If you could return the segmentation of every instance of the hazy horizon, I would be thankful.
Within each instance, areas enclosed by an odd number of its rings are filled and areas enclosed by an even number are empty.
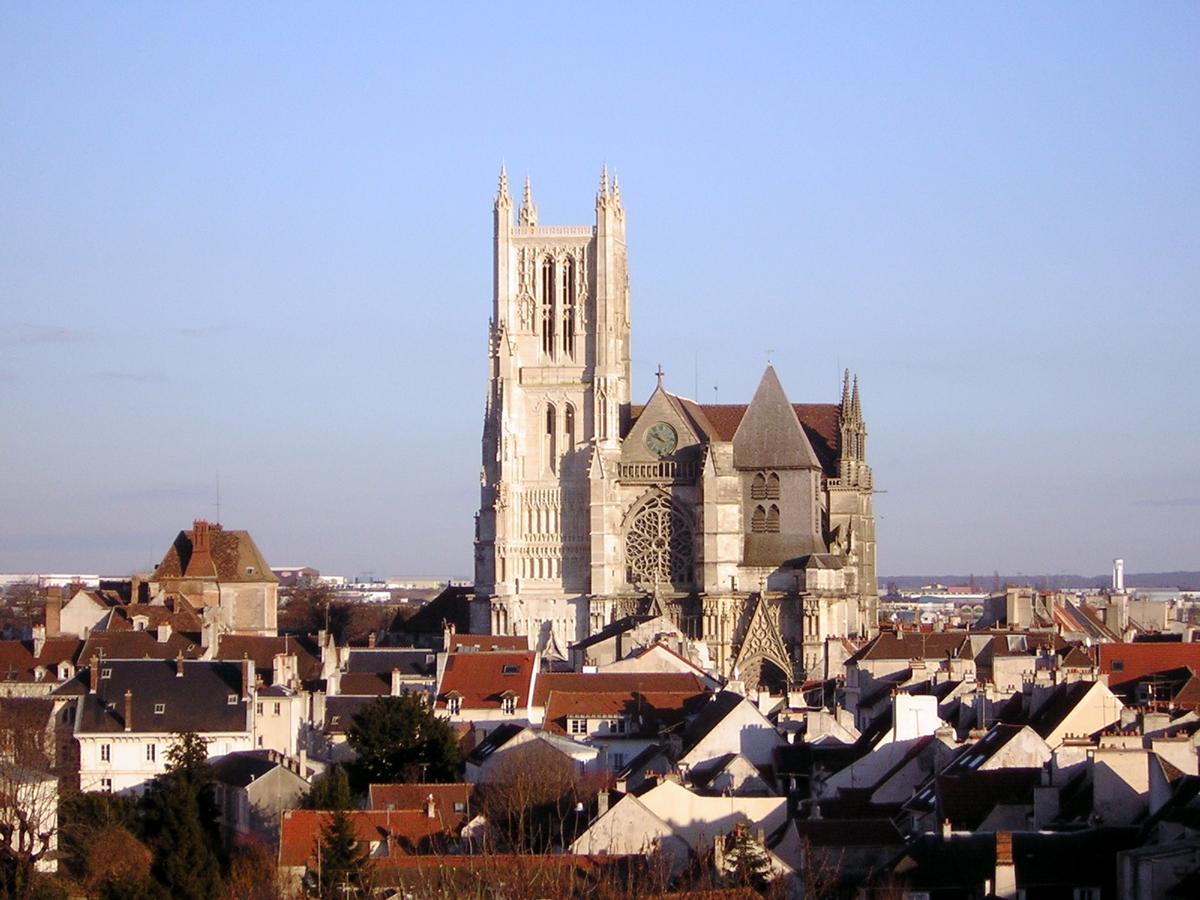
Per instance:
[[[838,402],[843,367],[859,372],[875,481],[879,571],[1106,572],[1115,556],[1141,572],[1199,569],[1200,479],[1192,451],[1200,437],[1200,170],[1200,6],[1077,4],[951,7],[616,7],[596,22],[553,5],[525,12],[394,7],[6,4],[0,15],[0,466],[0,571],[126,572],[152,565],[193,518],[218,519],[228,528],[248,529],[272,566],[309,564],[331,574],[471,573],[491,300],[491,205],[502,160],[517,186],[530,174],[542,224],[590,223],[601,163],[618,173],[628,216],[635,404],[648,397],[660,362],[670,391],[710,402],[748,402],[769,356],[792,402]]]

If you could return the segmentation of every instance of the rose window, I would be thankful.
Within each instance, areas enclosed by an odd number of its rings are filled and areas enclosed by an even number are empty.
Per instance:
[[[633,516],[628,526],[625,541],[627,579],[630,584],[652,587],[656,585],[689,585],[692,581],[693,544],[691,529],[684,514],[670,503],[669,497],[658,495],[646,502]]]

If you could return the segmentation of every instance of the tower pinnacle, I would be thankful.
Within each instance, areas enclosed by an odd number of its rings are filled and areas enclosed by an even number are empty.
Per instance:
[[[503,207],[511,207],[511,200],[508,189],[508,179],[505,165],[502,163],[500,169],[498,190],[495,203],[497,208]]]
[[[526,176],[523,193],[522,204],[519,215],[519,225],[537,226],[537,211],[533,201],[530,177]]]

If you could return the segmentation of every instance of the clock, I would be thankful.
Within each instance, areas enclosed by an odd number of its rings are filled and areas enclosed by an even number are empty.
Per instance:
[[[658,422],[650,427],[645,434],[645,445],[649,451],[659,457],[664,457],[673,452],[677,444],[677,433],[671,425],[665,422]]]

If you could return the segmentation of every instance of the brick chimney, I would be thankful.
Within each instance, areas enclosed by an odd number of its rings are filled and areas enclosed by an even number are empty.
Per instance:
[[[53,637],[61,634],[61,623],[62,597],[52,597],[47,600],[45,611],[45,631],[47,636]]]
[[[1012,841],[1013,837],[1011,832],[996,832],[996,852],[995,875],[992,893],[1001,900],[1016,900],[1018,892]]]
[[[133,702],[133,697],[131,689],[126,689],[124,696],[124,729],[127,733],[132,730]]]
[[[197,520],[193,522],[192,539],[192,549],[184,575],[188,577],[215,577],[217,573],[211,552],[211,526],[206,520]]]

